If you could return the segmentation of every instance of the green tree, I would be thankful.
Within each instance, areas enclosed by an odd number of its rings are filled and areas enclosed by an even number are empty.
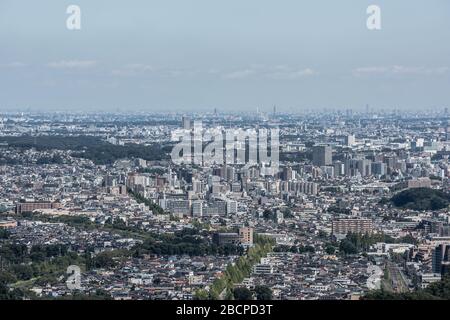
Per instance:
[[[5,284],[13,283],[17,281],[17,279],[14,274],[11,273],[7,271],[1,271],[0,274],[0,284]]]
[[[0,229],[0,239],[8,239],[10,235],[10,233],[7,229],[1,228]]]
[[[13,271],[16,277],[20,280],[28,280],[32,278],[33,276],[33,270],[31,266],[27,265],[14,265],[12,268]]]
[[[336,252],[336,248],[331,244],[329,243],[327,244],[326,244],[325,248],[325,252],[330,255],[334,254]]]
[[[339,247],[339,251],[345,254],[354,254],[358,253],[358,251],[355,245],[350,241],[346,239],[343,239],[340,243]]]
[[[258,300],[264,300],[269,301],[267,300],[272,300],[272,291],[269,287],[265,286],[256,286],[254,291],[255,291],[257,301]]]
[[[235,300],[251,300],[253,299],[253,295],[251,291],[248,289],[244,287],[238,287],[233,290],[233,295]]]
[[[111,268],[115,266],[116,264],[110,252],[103,252],[94,257],[92,263],[92,264],[94,268]]]
[[[196,290],[194,295],[194,299],[199,300],[208,300],[209,296],[208,292],[206,290],[202,289],[197,289],[199,290]]]

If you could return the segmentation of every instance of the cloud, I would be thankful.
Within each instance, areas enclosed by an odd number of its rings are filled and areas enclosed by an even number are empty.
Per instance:
[[[25,63],[16,61],[17,62],[13,62],[5,64],[0,65],[1,68],[20,68],[25,67],[28,65],[26,64]]]
[[[316,71],[310,68],[300,69],[292,69],[287,66],[279,66],[271,70],[267,73],[267,77],[278,80],[294,80],[302,78],[307,77],[313,76],[318,74]]]
[[[255,70],[249,69],[245,69],[241,70],[236,70],[229,73],[224,74],[223,77],[225,79],[241,79],[246,78],[254,74],[255,74]]]
[[[55,62],[51,62],[47,64],[47,67],[57,69],[81,69],[90,68],[96,66],[97,62],[92,60],[63,60]]]
[[[166,78],[193,77],[201,76],[218,78],[228,80],[246,79],[247,78],[278,80],[294,80],[306,77],[317,75],[316,71],[310,68],[291,68],[287,66],[275,66],[253,65],[240,69],[223,70],[216,68],[207,68],[203,69],[193,68],[170,68],[159,66],[154,66],[146,64],[134,63],[136,64],[128,64],[112,70],[110,75],[121,77],[152,76]]]
[[[357,68],[352,71],[353,75],[357,77],[377,75],[439,75],[447,74],[450,70],[450,68],[446,67],[416,67],[395,65],[393,66],[379,66],[365,67]]]
[[[353,74],[357,76],[368,74],[382,74],[387,72],[388,70],[388,68],[384,67],[362,67],[353,70]]]
[[[183,69],[175,69],[160,67],[155,67],[150,65],[142,64],[129,64],[120,68],[112,70],[112,76],[118,76],[129,77],[145,75],[156,75],[162,77],[179,77],[185,75],[189,75],[193,72]]]
[[[306,77],[317,75],[318,73],[314,70],[310,68],[294,68],[287,66],[283,65],[272,67],[274,66],[267,66],[255,65],[245,69],[239,70],[224,74],[223,78],[228,79],[239,79],[246,78],[252,76],[259,78],[263,78],[275,80],[295,80]]]

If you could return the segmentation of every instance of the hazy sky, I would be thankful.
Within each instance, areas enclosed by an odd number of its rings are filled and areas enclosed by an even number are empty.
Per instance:
[[[446,0],[279,0],[122,0],[0,0],[0,110],[19,108],[73,110],[101,109],[106,110],[210,110],[215,107],[219,110],[270,110],[275,103],[281,111],[293,111],[311,108],[363,108],[367,103],[373,107],[412,109],[450,106],[450,1]],[[369,4],[378,4],[382,11],[382,31],[369,31],[366,27],[366,10]],[[66,8],[72,4],[80,5],[82,12],[82,31],[69,31],[66,27]]]

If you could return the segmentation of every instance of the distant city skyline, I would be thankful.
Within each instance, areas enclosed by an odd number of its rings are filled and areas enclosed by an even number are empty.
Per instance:
[[[117,1],[50,1],[0,0],[0,110],[85,111],[94,110],[117,112],[136,111],[211,112],[216,108],[221,111],[271,112],[275,104],[277,112],[302,112],[306,110],[349,109],[364,111],[367,105],[376,110],[404,110],[443,109],[450,106],[450,2],[443,0],[425,2],[416,0],[312,1],[285,0],[281,3],[266,0],[230,1],[213,2],[205,0],[185,1],[134,1],[133,5]],[[366,8],[372,4],[380,5],[382,12],[382,31],[369,31],[366,27]],[[66,8],[73,4],[80,6],[82,13],[82,30],[69,32],[66,27]]]

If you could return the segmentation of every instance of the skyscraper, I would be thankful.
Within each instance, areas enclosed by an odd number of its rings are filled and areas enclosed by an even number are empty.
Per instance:
[[[313,151],[313,164],[316,166],[324,166],[331,165],[332,163],[332,148],[329,146],[314,146]]]
[[[371,170],[373,175],[383,176],[384,175],[387,173],[387,166],[385,163],[381,162],[373,162],[371,165]]]
[[[432,263],[432,269],[433,273],[440,274],[442,274],[449,271],[448,264],[449,261],[450,263],[450,244],[440,244],[433,250]],[[443,265],[444,267],[445,265],[444,270],[443,269]]]

